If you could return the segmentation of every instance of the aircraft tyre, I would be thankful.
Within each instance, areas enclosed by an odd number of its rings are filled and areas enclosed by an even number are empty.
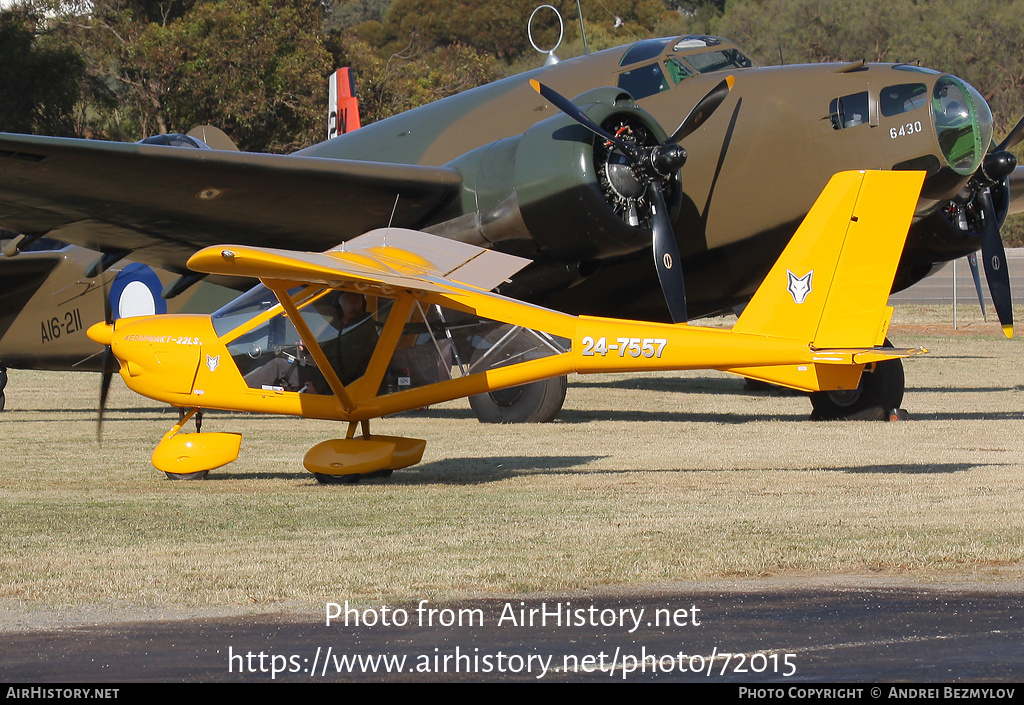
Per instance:
[[[899,408],[902,402],[905,386],[905,376],[901,358],[876,363],[872,372],[866,368],[856,391],[843,391],[817,392],[810,394],[813,410],[811,416],[811,420],[884,420],[888,418],[890,410]]]
[[[6,366],[0,366],[0,411],[3,411],[5,406],[5,388],[8,381],[8,372]]]
[[[567,376],[558,377],[469,397],[471,408],[481,423],[546,423],[552,421],[561,409],[565,399],[567,388]]]

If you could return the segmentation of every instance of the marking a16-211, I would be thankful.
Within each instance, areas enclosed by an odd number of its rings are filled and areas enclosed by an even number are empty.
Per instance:
[[[65,312],[61,315],[52,317],[41,321],[41,342],[44,343],[58,339],[63,335],[68,335],[83,330],[80,311],[78,308]]]
[[[642,356],[649,358],[655,357],[660,358],[668,339],[660,338],[629,338],[621,337],[615,339],[615,343],[609,344],[606,337],[601,337],[595,340],[592,336],[585,336],[582,340],[583,346],[582,355],[587,356],[599,355],[605,356],[610,352],[618,352],[619,357],[625,357],[627,353],[634,358]]]

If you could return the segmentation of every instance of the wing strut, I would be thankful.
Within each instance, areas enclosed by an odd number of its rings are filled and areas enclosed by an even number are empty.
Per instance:
[[[281,282],[264,282],[275,294],[287,313],[290,320],[295,327],[331,389],[339,400],[344,410],[350,412],[355,410],[356,406],[351,399],[342,383],[317,342],[316,338],[305,322],[288,293],[287,289]]]

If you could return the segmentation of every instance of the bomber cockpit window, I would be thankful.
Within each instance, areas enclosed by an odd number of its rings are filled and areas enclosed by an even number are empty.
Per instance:
[[[832,100],[829,108],[830,116],[833,128],[837,130],[853,127],[863,124],[868,124],[868,93],[865,91]]]
[[[941,72],[929,68],[912,64],[900,64],[892,66],[893,71],[894,70],[933,75],[937,75]]]
[[[719,45],[723,42],[720,38],[706,35],[687,35],[679,39],[672,49],[675,51],[681,51],[705,48]]]
[[[729,48],[726,49],[686,55],[684,60],[699,73],[709,73],[726,70],[749,68],[753,66],[753,62],[737,49]]]
[[[646,66],[621,73],[618,80],[618,87],[630,93],[633,98],[638,100],[669,89],[669,85],[658,63],[654,63]]]
[[[643,61],[651,59],[662,54],[668,40],[662,39],[650,39],[634,43],[624,54],[620,60],[619,65],[626,66]]]
[[[925,107],[928,102],[928,90],[924,84],[916,83],[890,86],[883,88],[879,96],[879,103],[881,116],[888,117],[910,112]]]
[[[692,75],[689,69],[681,62],[677,59],[671,56],[665,63],[665,71],[674,86]]]

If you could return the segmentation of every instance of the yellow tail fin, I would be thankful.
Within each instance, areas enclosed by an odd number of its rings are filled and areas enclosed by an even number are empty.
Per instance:
[[[732,329],[737,332],[808,341],[814,348],[869,348],[882,342],[888,323],[887,301],[923,181],[923,172],[862,171],[837,173],[830,181]]]

